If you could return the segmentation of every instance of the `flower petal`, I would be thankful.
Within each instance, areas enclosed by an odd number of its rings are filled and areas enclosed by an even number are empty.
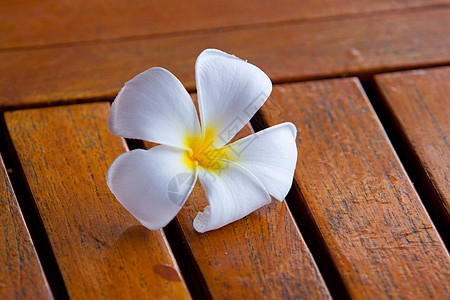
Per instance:
[[[239,140],[225,147],[228,153],[231,153],[230,158],[237,164],[241,166],[257,177],[264,186],[269,194],[282,202],[291,187],[297,159],[296,136],[297,133],[296,128],[292,123],[288,122],[276,125]]]
[[[219,228],[237,220],[247,215],[266,204],[270,203],[271,200],[264,187],[255,176],[236,164],[229,162],[227,166],[223,169],[218,174],[199,168],[199,178],[204,189],[210,205],[205,208],[203,212],[199,212],[193,223],[196,230],[201,233]]]
[[[197,176],[196,168],[188,168],[184,161],[184,151],[171,147],[160,145],[147,150],[143,150],[139,149],[124,153],[117,158],[109,168],[107,176],[107,183],[110,189],[120,203],[135,217],[146,227],[153,230],[162,228],[170,222],[177,214],[193,189]]]
[[[161,144],[182,148],[185,148],[185,136],[198,136],[201,132],[195,107],[191,98],[183,86],[177,78],[168,71],[162,68],[151,68],[128,81],[119,93],[112,105],[108,118],[108,125],[111,131],[116,135],[128,138],[140,139]]]
[[[206,49],[198,56],[195,67],[197,90],[201,122],[203,132],[208,129],[214,131],[216,136],[213,146],[218,148],[226,144],[250,119],[266,100],[270,94],[272,89],[272,84],[268,76],[257,67],[249,63],[234,56],[215,49]]]

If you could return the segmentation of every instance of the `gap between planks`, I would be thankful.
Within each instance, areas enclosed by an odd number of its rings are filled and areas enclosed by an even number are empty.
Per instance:
[[[203,276],[200,271],[199,267],[195,260],[191,250],[188,246],[185,237],[181,232],[181,228],[175,217],[163,230],[179,268],[188,289],[193,299],[213,299],[211,294],[207,287],[207,285]],[[129,150],[130,151],[137,149],[146,149],[144,142],[142,140],[130,139],[125,139]]]
[[[303,199],[302,193],[295,179],[294,180],[291,189],[285,199],[287,206],[288,206],[306,244],[312,255],[333,299],[351,299],[350,294],[339,271],[337,266],[334,261],[327,245],[312,215],[310,208],[306,205]],[[250,121],[251,125],[256,133],[270,127],[259,110]]]
[[[432,69],[438,67],[445,67],[450,66],[449,62],[444,64],[429,64],[422,66],[409,66],[384,70],[381,72],[376,71],[368,73],[351,73],[332,76],[315,76],[300,78],[288,78],[277,80],[272,80],[272,84],[275,85],[289,83],[297,83],[313,81],[329,80],[333,79],[358,78],[362,83],[371,81],[375,75],[422,69]],[[113,103],[115,96],[105,96],[103,97],[93,97],[81,98],[51,102],[44,102],[28,104],[24,104],[5,106],[0,105],[0,112],[5,112],[9,111],[30,109],[51,107],[71,105],[90,103],[107,102]],[[185,87],[190,94],[196,94],[196,88]]]
[[[57,299],[70,299],[59,267],[57,262],[46,231],[43,224],[27,182],[16,151],[13,145],[6,126],[3,114],[0,114],[0,151],[13,189],[20,209],[27,227],[46,278],[53,295]]]
[[[379,87],[373,79],[361,82],[365,92],[373,107],[394,149],[420,198],[445,245],[449,250],[450,241],[450,237],[448,233],[449,223],[444,211],[437,207],[434,202],[440,202],[439,197],[425,169],[407,136],[402,131],[397,119],[392,111],[384,103],[381,92]]]

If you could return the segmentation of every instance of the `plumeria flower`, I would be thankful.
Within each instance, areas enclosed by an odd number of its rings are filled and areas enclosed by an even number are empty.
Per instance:
[[[144,140],[160,144],[148,150],[137,149],[120,155],[109,168],[107,176],[108,186],[119,202],[146,227],[153,230],[162,228],[174,218],[189,196],[198,178],[204,189],[210,204],[194,218],[193,226],[199,233],[219,228],[246,216],[271,201],[271,195],[281,202],[291,188],[297,156],[295,126],[291,123],[284,123],[271,127],[232,143],[227,144],[265,102],[272,90],[271,81],[265,73],[255,66],[234,56],[215,49],[207,49],[200,54],[196,62],[195,70],[200,120],[199,122],[196,109],[190,96],[178,79],[164,68],[152,68],[138,75],[126,83],[113,103],[108,118],[108,126],[114,134],[122,137]]]

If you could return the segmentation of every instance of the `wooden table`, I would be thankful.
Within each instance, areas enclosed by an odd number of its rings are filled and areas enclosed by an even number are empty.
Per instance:
[[[0,1],[0,151],[2,159],[0,170],[0,299],[206,299],[448,299],[450,292],[449,226],[450,220],[450,0],[362,0],[250,1],[230,0],[200,1],[44,1]],[[106,170],[118,155],[139,145],[111,135],[106,120],[111,102],[125,81],[152,66],[161,66],[173,72],[191,92],[195,92],[194,65],[197,56],[204,48],[217,48],[249,60],[265,71],[275,84],[270,98],[249,125],[240,132],[241,136],[284,121],[292,121],[298,129],[298,158],[293,187],[284,203],[273,203],[222,229],[199,235],[193,228],[192,220],[207,202],[201,186],[196,186],[189,200],[174,221],[160,231],[145,230],[113,197],[105,183]]]

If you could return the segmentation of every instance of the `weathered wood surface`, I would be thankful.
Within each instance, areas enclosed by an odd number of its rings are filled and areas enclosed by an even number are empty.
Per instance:
[[[5,119],[33,196],[36,202],[65,282],[70,297],[74,299],[127,298],[133,299],[162,298],[190,299],[190,297],[162,231],[149,231],[138,223],[119,203],[110,192],[105,181],[107,169],[114,159],[126,150],[123,140],[112,135],[108,130],[106,119],[109,109],[108,103],[82,105],[18,111],[6,113]]]
[[[142,40],[116,41],[43,49],[4,52],[0,53],[0,107],[49,104],[95,98],[114,97],[125,81],[150,67],[161,66],[173,72],[191,91],[195,88],[194,65],[197,55],[205,48],[214,47],[236,55],[259,66],[276,82],[378,72],[386,70],[443,64],[450,63],[450,8],[437,8],[424,10],[337,18],[292,22],[257,28],[236,28],[232,30],[208,32],[199,32],[169,37],[158,37]]]
[[[399,130],[403,133],[407,140],[405,144],[410,143],[424,170],[427,178],[432,184],[437,195],[437,199],[431,198],[430,200],[435,202],[436,209],[441,210],[447,222],[446,226],[450,226],[450,148],[449,144],[450,132],[450,67],[385,74],[376,76],[376,82],[382,92],[384,103],[394,117]]]
[[[107,39],[132,38],[148,35],[173,33],[222,27],[244,26],[253,24],[286,21],[319,17],[371,12],[449,4],[449,0],[415,0],[411,1],[393,0],[372,1],[368,0],[336,0],[330,6],[330,1],[324,0],[308,0],[300,2],[292,0],[282,0],[275,3],[271,1],[246,1],[234,0],[204,1],[151,1],[145,0],[131,1],[111,1],[107,2],[83,0],[71,1],[59,1],[53,0],[31,2],[23,1],[0,1],[0,8],[0,48],[11,48],[35,46]]]
[[[299,155],[295,176],[298,194],[297,205],[308,207],[312,218],[317,225],[350,294],[358,299],[446,299],[449,293],[450,258],[447,251],[428,216],[384,132],[375,114],[356,79],[343,79],[276,86],[269,101],[263,109],[263,115],[270,125],[285,121],[292,121],[298,128],[297,144]]]
[[[0,155],[0,222],[1,226],[0,235],[0,299],[53,299],[52,295],[43,272],[26,226],[9,180],[2,160]]]
[[[190,197],[180,212],[177,217],[178,223],[195,260],[205,280],[207,288],[214,299],[331,299],[330,295],[307,247],[295,223],[285,202],[281,203],[276,200],[246,217],[223,228],[202,234],[195,231],[192,224],[198,212],[203,210],[208,204],[203,188],[198,182]],[[248,125],[238,134],[237,139],[253,132]]]

